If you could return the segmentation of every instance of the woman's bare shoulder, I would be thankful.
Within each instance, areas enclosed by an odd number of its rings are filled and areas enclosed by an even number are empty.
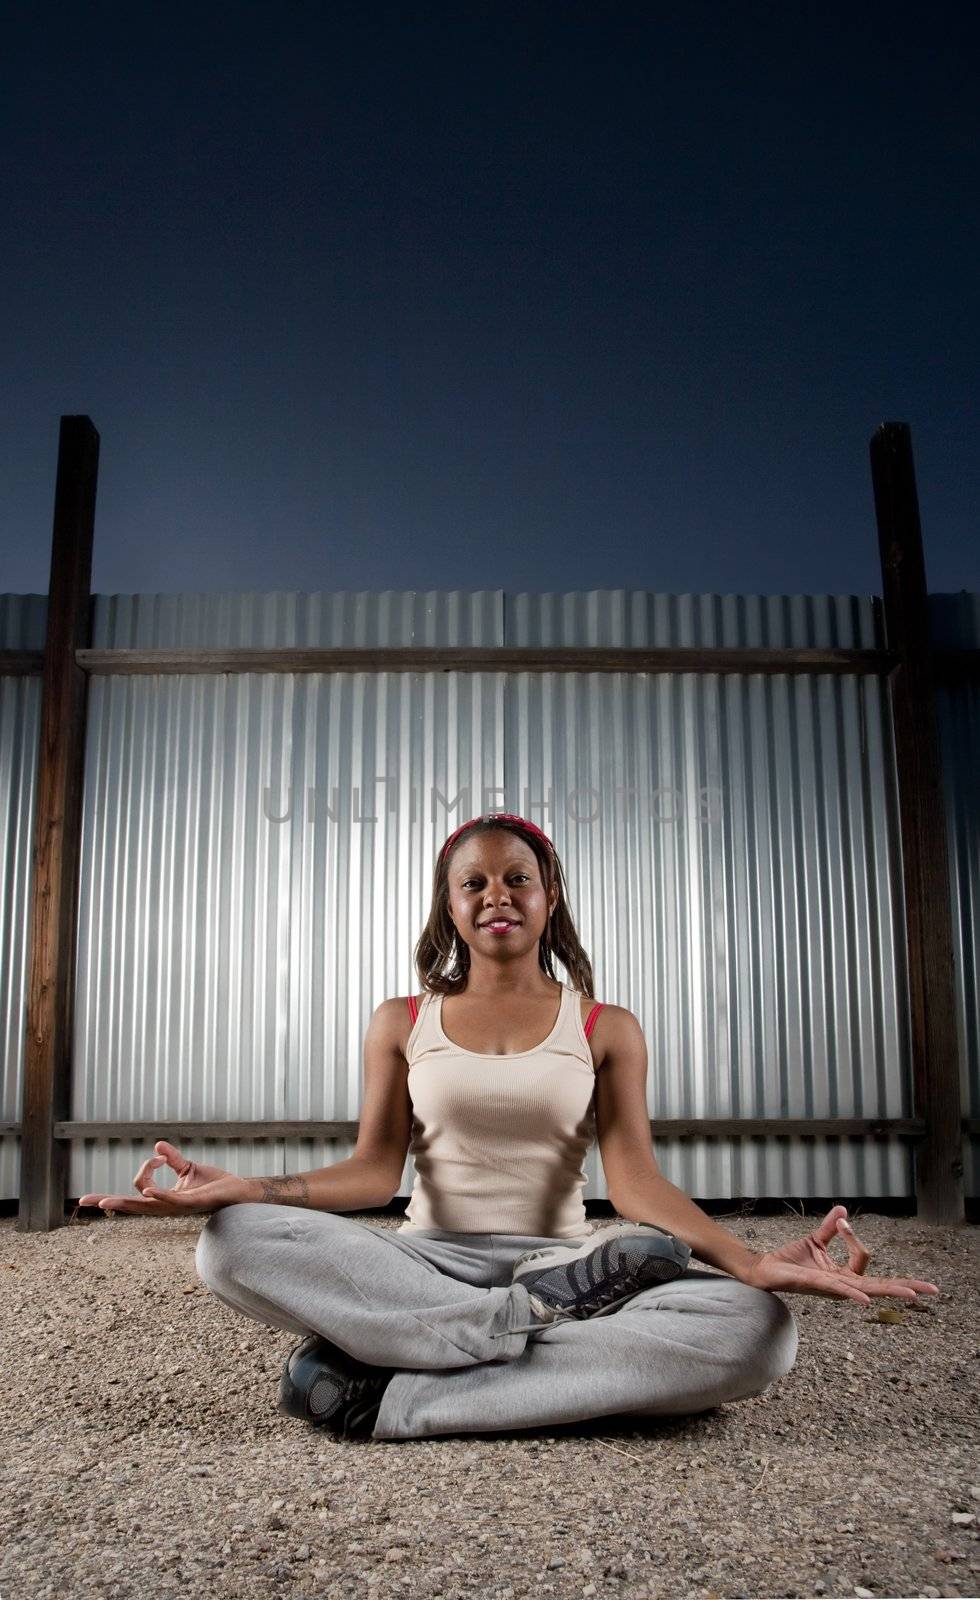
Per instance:
[[[602,1001],[598,1016],[588,1037],[594,1064],[599,1069],[606,1057],[639,1029],[639,1023],[634,1014],[626,1008]],[[592,1011],[599,1002],[581,995],[582,1022],[584,1027]]]
[[[420,1008],[425,997],[425,993],[409,996],[400,996],[388,998],[379,1004],[375,1013],[375,1019],[378,1026],[398,1047],[400,1051],[404,1054]],[[410,1005],[410,1000],[415,1000],[414,1015]]]

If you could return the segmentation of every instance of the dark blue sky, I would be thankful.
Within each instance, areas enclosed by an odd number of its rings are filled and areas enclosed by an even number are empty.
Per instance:
[[[129,4],[22,7],[4,17],[1,295],[4,309],[0,592],[46,590],[59,415],[88,412],[103,436],[92,587],[99,592],[451,588],[564,589],[630,587],[672,592],[881,592],[867,441],[883,419],[912,425],[931,589],[980,589],[978,423],[977,26],[973,6],[553,4]]]

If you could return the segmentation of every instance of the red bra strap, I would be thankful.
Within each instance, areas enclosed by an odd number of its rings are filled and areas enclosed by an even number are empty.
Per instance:
[[[413,1026],[417,1020],[418,1008],[414,994],[408,997],[408,1005]]]
[[[594,1006],[587,1019],[584,1030],[586,1038],[589,1038],[600,1013],[603,1008],[603,1004],[599,1003]]]

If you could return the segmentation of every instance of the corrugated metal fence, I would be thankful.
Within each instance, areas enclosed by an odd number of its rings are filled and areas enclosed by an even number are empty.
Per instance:
[[[77,946],[71,1115],[77,1120],[357,1120],[363,1032],[381,999],[416,989],[411,953],[427,912],[435,852],[452,826],[483,809],[517,810],[549,830],[565,866],[573,913],[596,974],[597,997],[635,1010],[648,1041],[650,1116],[908,1116],[912,1114],[896,785],[885,681],[872,674],[444,672],[90,676]],[[882,648],[880,606],[872,597],[665,596],[636,590],[565,594],[407,593],[93,596],[92,647],[690,646]],[[696,1196],[912,1195],[912,1155],[902,1139],[690,1139],[656,1144],[659,1163],[672,1180]],[[31,851],[41,680],[25,676],[0,678],[3,1121],[20,1120]],[[967,681],[937,691],[945,768],[964,1115],[980,1112],[977,915],[980,896],[980,684]],[[294,1171],[343,1159],[351,1143],[284,1140],[186,1143],[186,1153],[247,1174]],[[73,1143],[67,1192],[127,1191],[149,1144],[87,1139]],[[0,649],[43,650],[46,597],[0,595]],[[980,647],[980,596],[931,596],[934,645]],[[0,1142],[0,1196],[17,1196],[18,1140]],[[592,1152],[587,1197],[606,1196],[600,1161]],[[965,1191],[980,1188],[967,1140]]]

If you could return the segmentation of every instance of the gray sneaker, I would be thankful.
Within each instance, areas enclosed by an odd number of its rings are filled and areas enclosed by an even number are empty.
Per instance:
[[[520,1255],[513,1268],[513,1283],[522,1283],[528,1292],[531,1311],[538,1320],[526,1328],[511,1329],[506,1332],[532,1332],[560,1320],[593,1318],[607,1315],[646,1288],[677,1278],[685,1271],[691,1256],[690,1246],[664,1231],[649,1225],[621,1222],[598,1229],[580,1245],[555,1243]]]

